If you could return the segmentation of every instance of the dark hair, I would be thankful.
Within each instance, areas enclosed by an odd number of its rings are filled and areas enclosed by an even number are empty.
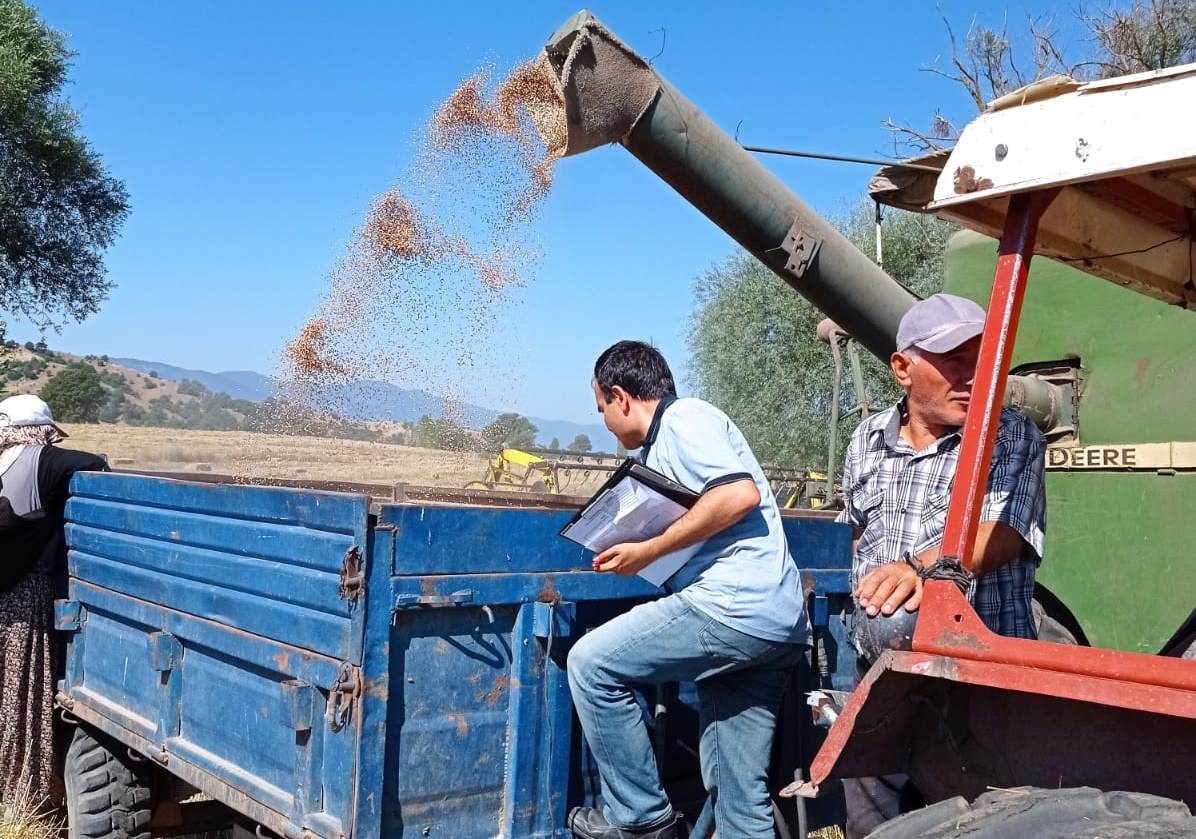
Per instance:
[[[595,363],[594,381],[609,402],[614,386],[622,387],[632,398],[648,401],[676,395],[674,379],[668,365],[660,351],[646,342],[625,340],[612,345],[601,354]]]

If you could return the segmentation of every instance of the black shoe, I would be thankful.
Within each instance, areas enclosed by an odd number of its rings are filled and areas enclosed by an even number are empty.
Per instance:
[[[641,830],[634,830],[612,826],[608,823],[599,809],[584,807],[576,807],[568,814],[567,825],[577,839],[682,839],[677,828],[679,818],[675,816],[662,825]]]

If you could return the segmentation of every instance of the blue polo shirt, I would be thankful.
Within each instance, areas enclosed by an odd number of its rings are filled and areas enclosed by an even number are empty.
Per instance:
[[[741,432],[721,410],[699,399],[668,397],[660,402],[640,453],[642,463],[699,494],[719,485],[747,479],[754,480],[761,498],[759,505],[740,521],[703,542],[684,566],[666,582],[665,589],[679,594],[709,617],[753,637],[779,642],[810,643],[810,628],[804,605],[798,567],[790,555],[773,491]]]

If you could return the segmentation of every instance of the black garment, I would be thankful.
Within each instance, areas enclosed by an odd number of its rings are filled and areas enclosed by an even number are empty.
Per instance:
[[[63,649],[53,637],[53,600],[65,594],[65,547],[63,523],[71,476],[82,470],[107,471],[104,459],[83,452],[34,446],[25,451],[0,479],[0,568],[0,804],[12,803],[20,793],[56,806],[62,801],[61,770],[53,758],[64,750],[55,747],[54,706],[54,687],[63,670]]]
[[[31,571],[36,570],[55,577],[65,564],[65,543],[63,533],[64,511],[69,492],[70,478],[78,471],[108,471],[104,459],[90,453],[42,446],[37,463],[37,485],[41,503],[41,510],[18,515],[6,498],[0,498],[0,591],[7,591]],[[0,476],[0,488],[4,482],[4,476]],[[19,463],[8,472],[22,467]]]

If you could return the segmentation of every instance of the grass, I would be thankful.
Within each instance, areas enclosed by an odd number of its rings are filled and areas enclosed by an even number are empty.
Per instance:
[[[12,800],[0,808],[0,839],[58,839],[65,835],[65,823],[61,818],[48,814],[49,809],[45,801],[35,799],[31,794],[27,782],[22,782]]]

